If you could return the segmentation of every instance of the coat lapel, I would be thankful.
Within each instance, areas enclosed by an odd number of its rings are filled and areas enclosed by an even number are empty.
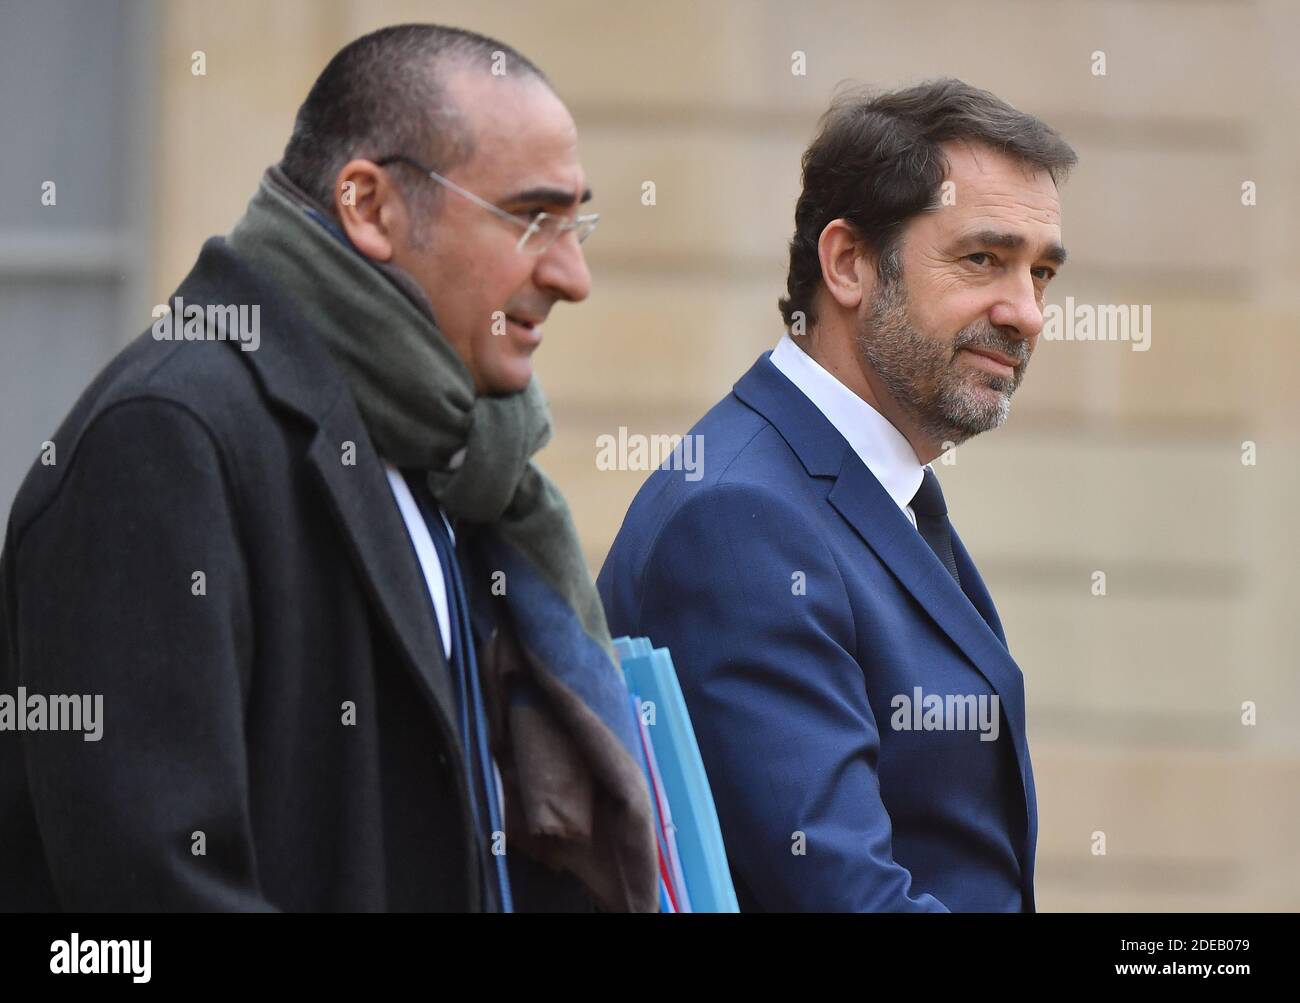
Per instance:
[[[828,500],[834,506],[981,673],[1000,698],[1027,792],[1024,688],[1022,673],[997,635],[879,483],[851,449],[847,449],[843,467]]]
[[[449,734],[459,736],[450,677],[426,584],[416,558],[405,524],[397,507],[381,461],[372,446],[349,397],[346,408],[341,406],[325,417],[312,442],[307,456],[330,502],[330,509],[344,537],[371,601],[401,649],[406,666],[445,717]],[[355,465],[343,464],[344,443],[355,443]]]
[[[970,585],[978,603],[986,604],[992,616],[988,620],[959,586],[892,499],[826,417],[772,365],[766,352],[734,387],[737,397],[768,419],[796,453],[811,476],[836,479],[827,500],[916,599],[929,616],[961,650],[999,696],[1018,761],[1026,799],[1031,837],[1037,826],[1025,732],[1024,677],[992,623],[1000,627],[992,603],[964,547],[955,538],[954,550],[959,556],[959,575],[971,570]]]
[[[258,350],[246,352],[230,346],[251,366],[266,396],[316,427],[306,458],[316,475],[370,601],[401,652],[403,662],[451,737],[459,735],[451,682],[426,585],[405,526],[390,489],[386,474],[342,377],[323,344],[299,324],[291,307],[238,260],[220,237],[206,242],[196,265],[176,293],[187,303],[256,304],[260,307],[262,336]],[[355,445],[355,463],[344,464],[344,443]]]

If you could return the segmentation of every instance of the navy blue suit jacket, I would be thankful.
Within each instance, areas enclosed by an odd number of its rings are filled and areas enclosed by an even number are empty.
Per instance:
[[[742,910],[882,911],[1032,911],[1037,812],[1025,727],[1023,676],[1010,655],[991,599],[956,532],[952,539],[963,590],[834,426],[763,354],[729,394],[691,430],[703,443],[703,476],[688,481],[688,471],[658,468],[638,492],[598,579],[613,634],[645,635],[672,651],[712,788]],[[1000,720],[997,740],[982,740],[978,730],[902,729],[920,722],[896,698],[912,700],[921,695],[998,697]]]

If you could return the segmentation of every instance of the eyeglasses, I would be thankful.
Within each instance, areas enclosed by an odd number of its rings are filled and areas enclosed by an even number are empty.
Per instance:
[[[377,167],[400,162],[415,168],[433,180],[516,226],[522,227],[524,231],[516,245],[518,251],[535,255],[544,253],[565,233],[572,230],[576,232],[578,242],[582,243],[595,230],[599,217],[598,213],[580,215],[571,220],[564,216],[540,211],[527,222],[460,186],[447,178],[404,155],[389,155],[374,161]]]

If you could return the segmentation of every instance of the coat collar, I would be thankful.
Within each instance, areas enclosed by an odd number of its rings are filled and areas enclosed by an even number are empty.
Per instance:
[[[244,352],[232,343],[231,348],[250,366],[266,397],[315,429],[306,456],[367,593],[403,656],[402,660],[451,737],[458,735],[453,692],[425,582],[384,470],[343,377],[324,344],[300,323],[292,306],[279,291],[250,271],[218,236],[206,241],[196,264],[173,296],[183,297],[185,303],[259,306],[261,339],[257,350]],[[355,463],[344,464],[346,443],[353,443]]]
[[[964,593],[904,514],[826,417],[771,363],[765,352],[733,388],[738,398],[769,421],[790,446],[810,476],[835,479],[827,499],[966,656],[999,696],[1020,768],[1029,822],[1030,867],[1037,825],[1025,731],[1024,677],[1007,650],[993,604],[966,550],[954,534],[954,549],[960,556],[959,571],[973,596]]]

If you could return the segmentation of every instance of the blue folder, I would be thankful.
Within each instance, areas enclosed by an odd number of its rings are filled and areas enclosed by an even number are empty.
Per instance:
[[[629,690],[654,705],[655,723],[649,727],[655,758],[669,804],[691,911],[697,912],[739,912],[712,794],[686,706],[668,649],[655,649],[647,638],[623,638],[614,640]]]

